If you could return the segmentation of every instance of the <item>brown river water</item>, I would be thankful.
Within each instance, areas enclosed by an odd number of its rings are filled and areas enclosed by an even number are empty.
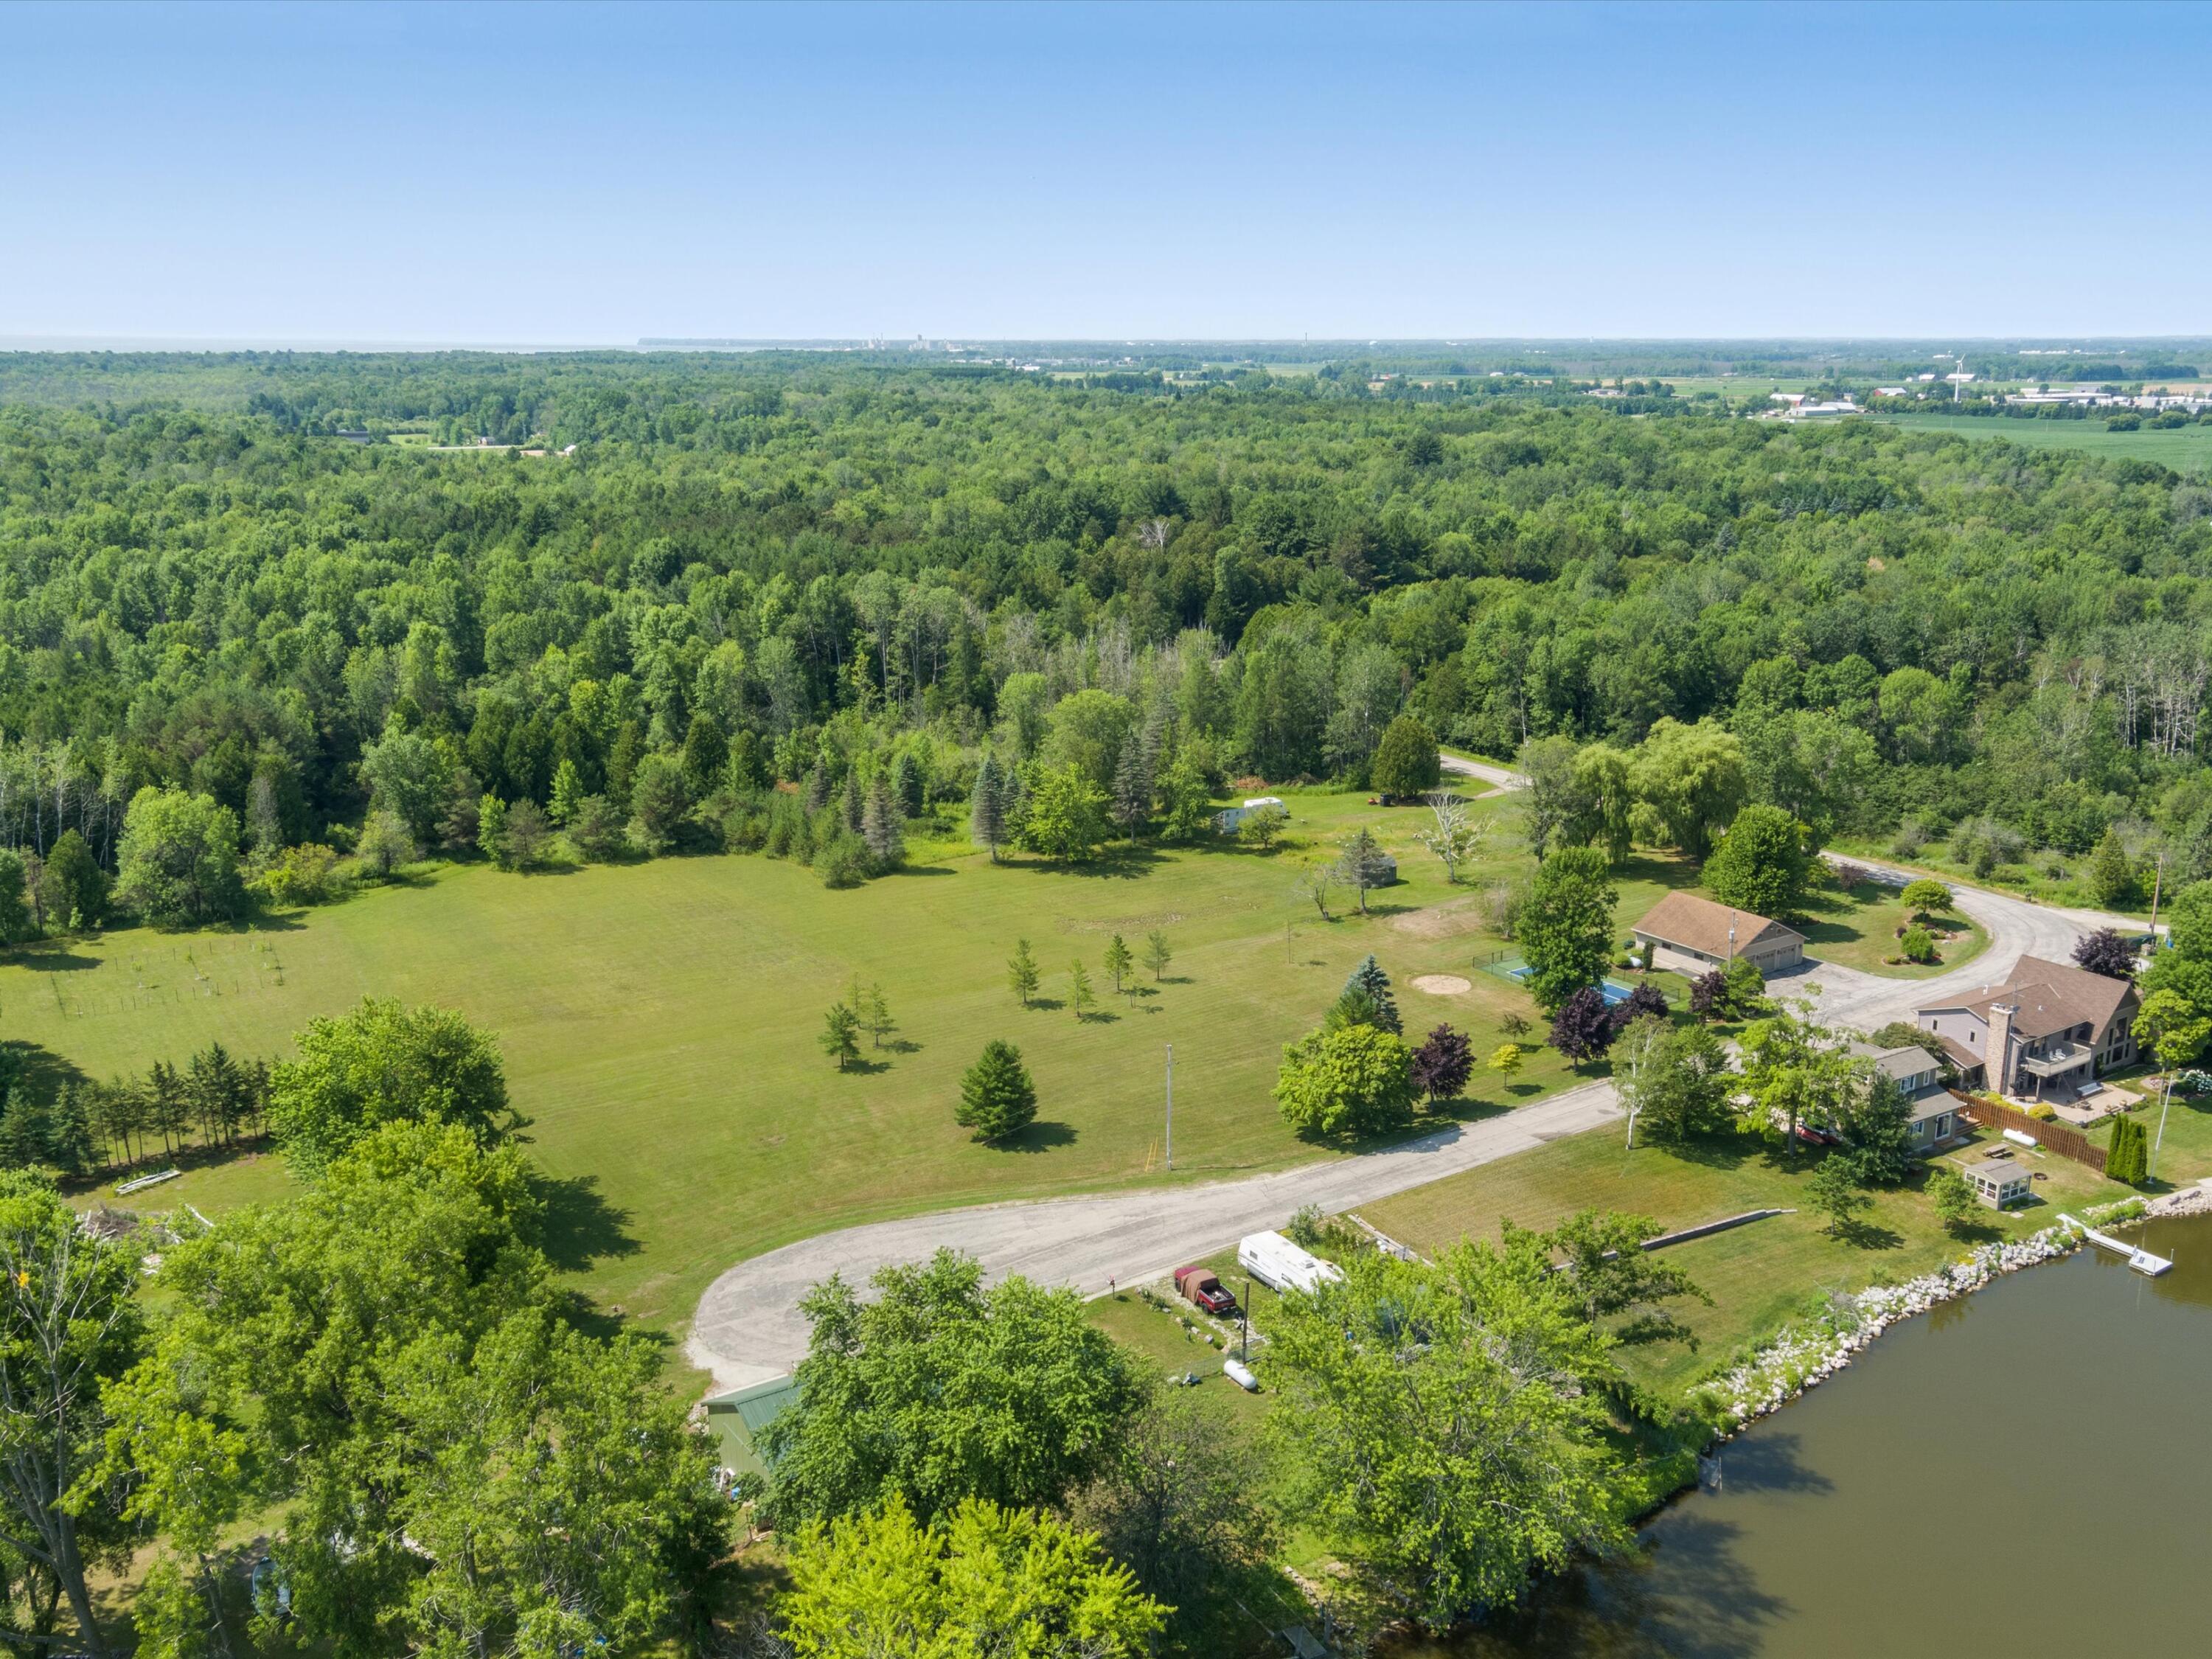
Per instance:
[[[2095,1248],[2004,1278],[1983,1291],[1892,1328],[1839,1375],[1724,1446],[1722,1490],[1687,1494],[1648,1524],[1637,1557],[1577,1570],[1546,1585],[1510,1619],[1451,1643],[1394,1649],[1393,1659],[1638,1659],[1649,1656],[1916,1659],[2205,1652],[2212,1644],[2212,1217],[2153,1223],[2123,1233],[2176,1264],[2172,1273],[2150,1280]]]

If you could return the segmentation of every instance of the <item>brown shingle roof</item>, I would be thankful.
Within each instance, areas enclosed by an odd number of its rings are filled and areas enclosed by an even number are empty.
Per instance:
[[[1665,942],[1685,946],[1711,957],[1725,958],[1732,954],[1729,939],[1731,927],[1735,934],[1733,954],[1741,954],[1759,941],[1786,937],[1802,940],[1802,936],[1782,924],[1747,910],[1733,909],[1686,891],[1669,891],[1632,929]]]
[[[2093,1036],[2100,1036],[2136,994],[2132,983],[2094,974],[2074,966],[2023,955],[2008,980],[1976,999],[1955,1005],[1986,1021],[1995,1004],[2014,1004],[2014,1030],[2025,1038],[2040,1037],[2083,1023],[2091,1025]]]

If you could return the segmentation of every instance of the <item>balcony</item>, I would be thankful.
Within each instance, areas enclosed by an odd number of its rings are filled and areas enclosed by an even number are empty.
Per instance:
[[[2063,1075],[2091,1064],[2093,1057],[2091,1049],[2084,1045],[2070,1042],[2058,1042],[2045,1045],[2040,1051],[2026,1054],[2018,1063],[2021,1070],[2039,1079],[2047,1079]]]

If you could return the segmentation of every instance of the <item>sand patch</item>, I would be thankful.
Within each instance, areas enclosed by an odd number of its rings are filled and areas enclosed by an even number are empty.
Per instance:
[[[1431,995],[1443,996],[1464,994],[1472,989],[1471,981],[1466,978],[1452,975],[1424,975],[1413,977],[1411,983],[1417,989]]]
[[[1402,913],[1390,917],[1389,925],[1395,930],[1423,939],[1434,939],[1485,931],[1486,917],[1474,896],[1467,896],[1432,907]]]

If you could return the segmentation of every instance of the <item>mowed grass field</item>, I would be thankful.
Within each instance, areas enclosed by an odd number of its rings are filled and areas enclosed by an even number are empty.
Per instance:
[[[587,1294],[650,1325],[679,1330],[707,1282],[739,1258],[843,1224],[964,1204],[1155,1181],[1219,1179],[1334,1153],[1297,1141],[1279,1121],[1270,1094],[1281,1045],[1314,1024],[1361,957],[1372,951],[1395,979],[1409,1035],[1449,1020],[1489,1053],[1507,1012],[1534,1012],[1524,992],[1475,966],[1508,946],[1483,930],[1480,872],[1456,890],[1413,841],[1426,811],[1370,808],[1358,795],[1292,794],[1293,839],[1269,856],[1231,848],[1158,849],[1070,871],[961,853],[849,891],[827,891],[810,869],[758,857],[681,859],[524,877],[465,866],[234,932],[167,934],[136,928],[15,956],[0,965],[0,1006],[9,1036],[38,1046],[37,1063],[103,1078],[221,1041],[241,1054],[282,1056],[303,1024],[375,994],[456,1006],[500,1036],[514,1103],[531,1118],[532,1155],[568,1185],[562,1225]],[[1040,1091],[1039,1121],[1010,1150],[975,1146],[951,1121],[961,1074],[990,1037],[1021,1045]],[[1364,921],[1340,890],[1328,924],[1294,889],[1298,872],[1364,821],[1400,856],[1404,884],[1376,893]],[[881,982],[900,1029],[865,1073],[836,1073],[817,1044],[824,1012],[854,978]],[[130,1202],[155,1209],[188,1200],[210,1212],[286,1190],[282,1159],[265,1156],[200,1169]],[[1116,930],[1137,950],[1158,927],[1176,951],[1167,982],[1135,999],[1114,997],[1100,957]],[[1510,1093],[1480,1073],[1473,1092],[1516,1104],[1573,1079],[1559,1055],[1540,1048]],[[1623,924],[1687,873],[1667,860],[1641,860],[1623,875]],[[1006,960],[1025,936],[1043,970],[1045,1006],[1022,1010],[1006,988]],[[1176,1046],[1176,1173],[1159,1170],[1163,1061]],[[1080,957],[1101,994],[1099,1017],[1079,1023],[1066,1003],[1068,962]],[[1462,975],[1468,993],[1432,998],[1409,983],[1428,972]],[[1491,872],[1522,861],[1502,830]]]
[[[2183,471],[2201,471],[2212,465],[2212,426],[2191,425],[2175,428],[2122,432],[2106,431],[2102,420],[2033,420],[2002,417],[1877,415],[1863,417],[1912,431],[1944,433],[1978,439],[2005,439],[2029,446],[2085,451],[2109,458],[2143,459]]]
[[[1630,1352],[1631,1375],[1659,1389],[1675,1392],[1801,1312],[1810,1297],[1908,1278],[1954,1260],[1981,1239],[2023,1236],[2054,1224],[2060,1211],[2124,1198],[2129,1190],[2054,1153],[2024,1152],[2023,1162],[2039,1175],[2030,1205],[2010,1212],[1978,1212],[1980,1229],[1963,1239],[1952,1237],[1937,1222],[1919,1183],[1878,1194],[1858,1243],[1828,1237],[1826,1218],[1805,1203],[1802,1187],[1816,1160],[1809,1151],[1794,1164],[1751,1138],[1723,1137],[1683,1152],[1647,1145],[1628,1150],[1621,1127],[1577,1135],[1363,1208],[1358,1213],[1385,1232],[1426,1254],[1467,1237],[1495,1240],[1504,1219],[1540,1230],[1584,1208],[1647,1213],[1664,1232],[1764,1207],[1796,1210],[1666,1249],[1662,1260],[1686,1273],[1715,1299],[1711,1308],[1686,1300],[1677,1310],[1700,1338],[1698,1351],[1665,1343]]]

